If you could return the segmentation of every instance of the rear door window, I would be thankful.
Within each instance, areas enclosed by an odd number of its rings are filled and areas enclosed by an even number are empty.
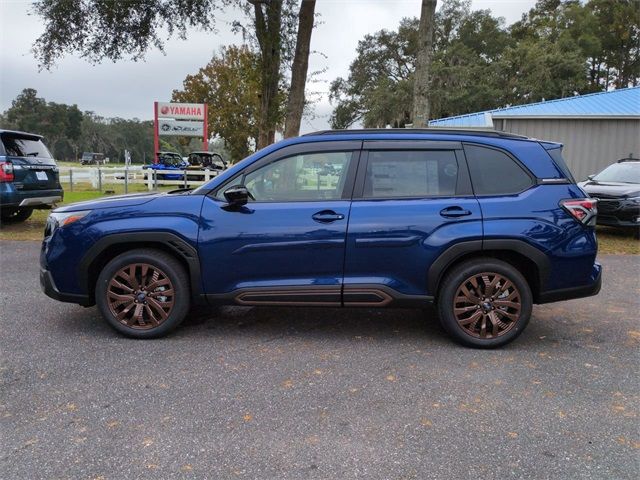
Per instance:
[[[369,151],[364,185],[363,198],[414,198],[455,195],[458,175],[458,165],[454,151],[424,150],[380,150],[382,151]]]
[[[51,158],[49,151],[40,139],[31,137],[24,137],[5,133],[1,136],[3,145],[7,156],[43,158]]]
[[[533,185],[533,178],[515,160],[505,153],[499,150],[475,145],[464,144],[464,149],[471,176],[474,191],[476,195],[503,195],[520,193]]]

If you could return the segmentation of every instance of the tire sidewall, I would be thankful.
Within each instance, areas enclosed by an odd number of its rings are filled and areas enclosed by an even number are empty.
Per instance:
[[[505,262],[493,259],[483,259],[466,262],[456,267],[447,275],[443,281],[438,298],[438,308],[440,320],[443,327],[455,340],[464,345],[479,348],[496,348],[507,344],[514,340],[524,331],[530,319],[533,305],[531,290],[526,280],[516,268]],[[494,272],[504,276],[512,282],[520,292],[521,302],[521,311],[520,316],[513,328],[503,335],[490,339],[480,339],[467,334],[459,325],[453,311],[453,305],[454,297],[462,282],[474,275],[483,272]]]
[[[188,277],[182,265],[172,257],[164,252],[147,250],[128,252],[117,256],[106,265],[101,272],[96,283],[95,293],[96,303],[100,312],[110,326],[122,334],[134,338],[157,338],[165,335],[178,326],[184,319],[190,307],[190,291]],[[168,318],[158,327],[147,330],[139,330],[128,327],[117,320],[110,311],[107,298],[107,289],[110,281],[114,274],[123,267],[133,263],[147,263],[160,269],[169,277],[175,292],[175,303]]]

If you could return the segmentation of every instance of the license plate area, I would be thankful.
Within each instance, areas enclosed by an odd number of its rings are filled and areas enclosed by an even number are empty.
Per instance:
[[[36,174],[36,178],[40,181],[47,181],[48,179],[47,173],[44,171],[36,171],[35,174]]]

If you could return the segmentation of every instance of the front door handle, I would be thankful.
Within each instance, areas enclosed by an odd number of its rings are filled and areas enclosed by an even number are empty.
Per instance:
[[[457,206],[451,206],[444,209],[440,211],[440,216],[447,218],[454,218],[471,215],[472,212],[461,207]]]
[[[320,223],[329,223],[333,222],[337,220],[341,220],[346,217],[342,214],[337,213],[332,210],[323,210],[312,215],[313,220]]]

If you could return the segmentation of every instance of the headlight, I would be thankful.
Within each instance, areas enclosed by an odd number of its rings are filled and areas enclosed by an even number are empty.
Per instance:
[[[50,213],[46,223],[45,230],[45,238],[53,234],[54,230],[59,227],[64,227],[81,219],[91,212],[89,209],[85,211],[63,212],[54,212]]]
[[[628,198],[628,202],[629,201],[636,204],[640,205],[640,196],[636,196],[638,197],[634,197]]]
[[[81,219],[91,212],[89,209],[85,211],[63,212],[54,212],[49,215],[55,220],[56,226],[63,227]]]

